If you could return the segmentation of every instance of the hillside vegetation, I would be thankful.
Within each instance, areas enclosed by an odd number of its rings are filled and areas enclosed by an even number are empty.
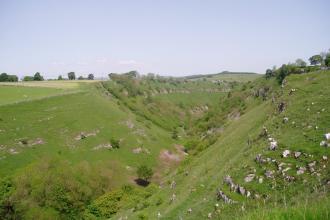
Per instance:
[[[118,216],[138,218],[148,217],[153,220],[159,216],[165,219],[205,219],[209,218],[234,219],[329,219],[329,168],[328,164],[329,148],[320,145],[324,145],[325,135],[329,130],[329,90],[325,89],[330,82],[329,70],[321,72],[289,76],[283,89],[271,80],[261,79],[243,91],[237,91],[232,95],[241,96],[248,95],[243,98],[246,107],[241,117],[229,123],[215,143],[196,157],[188,159],[167,180],[157,194],[149,200],[150,206],[143,211],[135,213],[130,211],[121,213]],[[274,150],[269,150],[272,140],[277,143]],[[262,91],[268,91],[262,99],[259,94]],[[281,103],[284,103],[285,109],[280,109]],[[162,204],[156,204],[161,199]]]
[[[73,81],[33,82],[25,87],[18,84],[14,87],[7,85],[0,85],[0,96],[4,97],[0,102],[0,216],[4,219],[295,219],[329,219],[329,196],[330,178],[328,141],[325,136],[329,131],[330,81],[330,71],[319,71],[301,74],[287,74],[281,85],[273,73],[267,78],[252,74],[221,74],[209,77],[167,78],[151,76],[137,77],[131,74],[112,74],[110,81],[89,81],[77,83]]]

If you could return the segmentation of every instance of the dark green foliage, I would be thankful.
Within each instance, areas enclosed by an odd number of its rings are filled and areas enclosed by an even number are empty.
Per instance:
[[[8,216],[8,219],[14,219],[19,214],[23,216],[29,216],[32,218],[39,216],[47,216],[51,215],[61,219],[66,218],[75,219],[81,216],[86,206],[96,197],[104,193],[105,190],[109,190],[107,186],[110,177],[104,177],[100,175],[100,171],[105,168],[100,167],[95,168],[86,163],[73,167],[67,162],[54,159],[45,159],[34,165],[26,168],[12,178],[12,180],[8,179],[1,180],[0,185],[0,208],[1,216]]]
[[[117,149],[121,148],[120,147],[120,141],[116,139],[113,138],[112,137],[110,141],[112,148]]]
[[[59,75],[58,78],[58,80],[63,80],[63,79],[62,75]]]
[[[131,72],[123,73],[124,74],[112,73],[108,74],[108,75],[111,80],[126,79],[134,79],[139,77],[139,73],[136,71],[129,71]]]
[[[3,73],[1,74],[0,75],[0,82],[16,82],[18,81],[18,77],[15,75],[8,75],[7,73]]]
[[[34,78],[31,76],[24,76],[23,81],[34,81]]]
[[[94,75],[92,74],[88,74],[88,80],[94,80]]]
[[[6,82],[8,79],[8,74],[6,73],[1,73],[0,76],[0,82]]]
[[[69,72],[68,75],[68,79],[71,80],[75,80],[76,77],[74,72]]]
[[[271,69],[267,69],[266,72],[266,74],[265,75],[267,79],[273,76],[273,71]]]
[[[84,77],[83,76],[79,76],[78,79],[79,80],[84,80]]]
[[[309,58],[309,60],[311,65],[317,65],[322,64],[323,59],[321,55],[315,55]]]
[[[0,216],[7,219],[15,219],[16,216],[17,218],[17,214],[15,210],[14,204],[11,199],[11,195],[12,195],[15,189],[11,179],[7,178],[2,178],[4,179],[0,179]]]
[[[38,72],[37,71],[33,77],[33,80],[36,81],[43,81],[44,80],[43,76],[40,76],[42,75]]]
[[[330,52],[329,52],[326,57],[324,61],[324,62],[327,67],[330,67]]]
[[[153,195],[157,188],[155,185],[151,184],[149,186],[143,189],[134,187],[129,185],[125,185],[120,189],[114,190],[103,195],[96,199],[90,204],[85,212],[85,216],[101,218],[111,218],[115,214],[121,209],[127,209],[131,208],[135,212],[147,208],[150,204],[145,200]]]
[[[153,175],[153,170],[149,167],[145,165],[140,165],[137,169],[137,174],[138,178],[143,180],[149,182],[149,181]]]
[[[309,58],[309,59],[311,66],[307,66],[307,64],[304,60],[300,59],[298,59],[293,63],[283,64],[279,69],[273,68],[273,70],[267,69],[266,72],[265,77],[268,79],[274,75],[277,79],[279,83],[282,83],[285,78],[286,77],[291,74],[298,74],[311,72],[316,71],[321,69],[321,66],[325,65],[326,66],[330,65],[330,54],[328,53],[322,53],[319,55],[315,55]]]
[[[279,69],[277,74],[276,77],[280,84],[281,82],[282,84],[282,80],[283,81],[285,77],[289,75],[289,69],[287,65],[285,64],[283,64]]]

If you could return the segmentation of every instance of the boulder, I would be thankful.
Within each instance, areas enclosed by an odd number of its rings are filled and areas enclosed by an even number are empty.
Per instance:
[[[308,163],[308,167],[311,173],[312,171],[312,174],[315,170],[316,161],[312,161],[314,162]]]
[[[171,183],[170,188],[173,189],[176,187],[176,182],[173,180]]]
[[[304,167],[299,167],[299,169],[297,171],[297,175],[299,175],[303,174],[306,170],[306,168]]]
[[[255,178],[255,174],[248,174],[244,179],[245,182],[250,182]]]
[[[258,154],[255,159],[256,162],[259,163],[266,163],[266,160],[262,158],[262,155],[260,154]]]
[[[327,147],[329,146],[327,142],[323,140],[323,141],[320,142],[320,146]]]
[[[239,185],[237,192],[242,195],[245,195],[246,191],[244,187],[240,186]]]
[[[217,199],[220,200],[220,199],[224,201],[226,204],[231,204],[235,202],[226,195],[225,194],[224,192],[219,189],[217,191]]]
[[[233,184],[233,182],[232,178],[228,175],[224,178],[224,184],[225,182],[228,186],[229,185]]]
[[[285,158],[289,156],[290,154],[290,150],[284,150],[282,154],[283,157]]]
[[[301,156],[301,152],[294,152],[294,156],[296,159],[300,157]]]
[[[326,133],[324,136],[326,140],[330,140],[330,133]]]
[[[265,176],[268,178],[274,178],[274,171],[270,170],[268,170],[265,172]]]
[[[270,143],[269,150],[273,150],[273,151],[277,149],[278,145],[277,146],[277,141],[271,141]]]
[[[283,119],[283,123],[287,123],[289,120],[289,118],[288,117],[284,117]]]
[[[292,182],[296,179],[292,176],[287,175],[287,177],[286,175],[284,179],[288,182]]]

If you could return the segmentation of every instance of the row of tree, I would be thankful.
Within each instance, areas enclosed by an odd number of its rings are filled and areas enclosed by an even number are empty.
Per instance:
[[[311,56],[309,59],[310,65],[306,65],[308,63],[301,59],[297,59],[294,63],[283,64],[280,68],[276,68],[276,66],[275,66],[271,69],[267,69],[265,74],[266,78],[276,77],[280,84],[281,83],[282,83],[286,76],[290,75],[291,74],[298,74],[325,69],[330,69],[330,50],[329,48],[328,52],[323,52],[319,54]]]
[[[84,76],[80,76],[76,79],[80,80],[84,80],[85,79],[90,80],[94,80],[94,75],[92,74],[88,74],[87,78],[82,77]],[[69,72],[67,75],[69,80],[75,80],[76,78],[75,72]],[[59,74],[58,79],[59,80],[64,80],[64,79],[61,74],[60,76]]]
[[[0,76],[0,82],[17,82],[19,78],[18,77],[17,75],[10,75],[6,73],[1,73]],[[22,81],[44,81],[44,77],[38,72],[37,72],[32,76],[24,76],[22,79]],[[80,76],[76,79],[80,80],[84,80],[85,79],[90,80],[94,80],[94,76],[93,74],[89,74],[86,79],[82,76]],[[75,80],[76,78],[75,73],[73,72],[69,72],[67,75],[69,80]],[[66,80],[61,76],[63,75],[59,75],[57,80]]]
[[[3,73],[1,74],[0,75],[0,82],[16,82],[18,81],[18,77],[15,75],[8,75],[7,73]]]

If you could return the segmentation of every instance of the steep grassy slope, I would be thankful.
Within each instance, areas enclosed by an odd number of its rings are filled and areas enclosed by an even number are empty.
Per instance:
[[[127,173],[126,166],[130,166],[134,167],[138,164],[144,162],[151,165],[157,164],[156,160],[161,148],[172,148],[172,141],[169,135],[151,123],[143,122],[128,111],[125,107],[119,107],[113,99],[102,94],[104,93],[93,86],[87,91],[78,93],[52,97],[45,99],[4,106],[0,107],[1,122],[0,120],[1,127],[0,138],[1,148],[0,173],[3,175],[12,173],[16,169],[24,166],[45,156],[49,156],[56,155],[64,160],[70,160],[73,164],[82,161],[94,162],[101,161],[113,161],[120,162],[120,170],[126,170],[117,173],[123,175],[117,175],[114,183]],[[121,140],[121,148],[117,150],[110,150],[106,147],[110,144],[110,138]],[[132,150],[140,147],[144,149],[148,149],[148,153],[140,153],[134,154]],[[87,137],[81,140],[79,135],[83,131]]]
[[[262,88],[271,87],[267,100],[262,103],[251,101],[245,114],[238,119],[231,122],[215,143],[196,158],[187,159],[183,165],[165,181],[160,190],[148,200],[149,206],[140,212],[123,211],[116,217],[123,217],[127,216],[131,219],[155,218],[170,219],[205,219],[209,218],[218,219],[244,218],[251,219],[290,219],[294,218],[323,219],[330,219],[328,194],[330,173],[328,159],[330,155],[329,148],[321,147],[320,143],[324,138],[324,134],[329,132],[330,110],[330,91],[326,89],[330,82],[329,72],[318,72],[301,75],[293,75],[287,78],[287,82],[283,90],[271,82],[261,80],[255,84]],[[245,192],[238,193],[233,191],[224,182],[224,178],[229,174],[234,182],[244,188]],[[216,198],[218,189],[235,202],[234,204],[227,204],[221,199]],[[274,151],[268,150],[270,136],[277,141],[279,147]],[[283,101],[286,109],[280,113],[277,106]],[[254,178],[249,183],[243,180],[249,174],[253,174]],[[255,159],[259,153],[266,162],[259,163]],[[306,168],[305,172],[300,175],[296,174],[300,167]],[[281,156],[284,150],[290,150],[289,156],[285,157]],[[268,171],[274,171],[269,179],[264,175]],[[301,152],[301,156],[294,158],[294,152]],[[251,95],[259,88],[255,87],[249,91]],[[176,187],[169,186],[174,180]],[[269,131],[264,135],[264,126]],[[247,198],[246,191],[252,194]],[[296,90],[289,96],[291,89]]]

